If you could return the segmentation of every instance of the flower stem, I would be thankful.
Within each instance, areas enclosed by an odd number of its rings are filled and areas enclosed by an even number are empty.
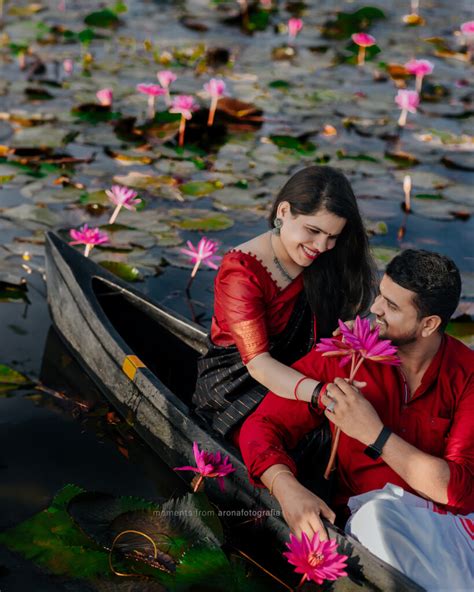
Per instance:
[[[215,113],[217,106],[218,98],[217,96],[213,96],[211,100],[211,105],[210,107],[208,120],[207,124],[208,126],[212,126],[214,122]]]
[[[194,486],[193,492],[195,493],[198,492],[199,489],[202,483],[203,479],[203,475],[200,475]]]
[[[88,244],[85,245],[84,256],[87,257],[88,257],[93,246],[94,245]]]
[[[169,89],[166,89],[165,100],[166,105],[169,106],[171,105],[171,101]]]
[[[359,46],[358,57],[357,64],[360,66],[364,65],[365,59],[365,47]]]
[[[108,224],[114,224],[115,221],[122,207],[122,204],[118,204],[114,210],[111,217],[110,218]]]
[[[153,119],[155,114],[155,99],[154,95],[149,95],[148,100],[148,117],[149,119]]]
[[[181,117],[179,129],[179,146],[183,148],[184,142],[184,137],[186,121],[185,117],[182,115]]]
[[[296,588],[296,590],[300,589],[306,580],[308,575],[304,574],[301,579],[299,583]]]
[[[332,471],[334,467],[336,455],[338,447],[340,436],[341,429],[337,426],[334,436],[329,460],[324,474],[324,479],[328,480]],[[351,368],[349,379],[349,384],[352,384],[355,376],[358,370],[364,361],[364,357],[360,356],[356,363],[356,355],[352,353]]]
[[[402,111],[398,121],[398,125],[403,128],[406,124],[407,119],[407,115],[408,111],[406,109],[402,109]]]
[[[422,84],[423,80],[423,75],[419,74],[417,74],[416,77],[416,91],[421,95]]]

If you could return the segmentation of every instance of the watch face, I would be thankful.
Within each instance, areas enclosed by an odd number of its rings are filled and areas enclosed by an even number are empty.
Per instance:
[[[368,446],[364,451],[364,453],[372,459],[375,460],[379,458],[381,453],[377,449],[372,446]]]

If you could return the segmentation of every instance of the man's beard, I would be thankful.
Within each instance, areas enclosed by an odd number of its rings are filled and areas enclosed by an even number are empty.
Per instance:
[[[408,345],[417,341],[417,335],[415,331],[410,334],[400,336],[393,338],[388,335],[385,335],[384,338],[389,339],[391,340],[392,344],[398,347],[404,346]]]

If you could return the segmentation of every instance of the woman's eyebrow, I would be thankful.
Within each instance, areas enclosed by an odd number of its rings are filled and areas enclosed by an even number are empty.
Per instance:
[[[314,230],[316,230],[330,237],[337,237],[340,235],[338,234],[333,234],[329,233],[322,229],[318,227],[308,224],[308,227]]]

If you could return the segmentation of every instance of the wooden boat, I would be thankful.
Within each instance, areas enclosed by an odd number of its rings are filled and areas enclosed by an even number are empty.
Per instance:
[[[136,432],[172,467],[194,464],[192,445],[196,440],[202,449],[227,453],[236,471],[226,478],[226,490],[224,499],[214,480],[207,480],[206,490],[213,499],[228,506],[264,511],[266,515],[265,526],[280,543],[289,539],[289,530],[280,515],[280,507],[265,489],[257,489],[250,484],[245,467],[236,449],[229,443],[215,436],[193,411],[191,400],[196,378],[196,360],[206,349],[206,334],[201,327],[154,302],[75,250],[53,233],[48,233],[46,239],[46,269],[49,307],[55,327],[75,357],[102,392],[123,415],[132,415]],[[330,536],[337,539],[350,558],[350,578],[342,578],[333,585],[333,590],[381,590],[385,592],[418,591],[423,589],[402,574],[374,556],[357,542],[332,525],[327,524]]]

